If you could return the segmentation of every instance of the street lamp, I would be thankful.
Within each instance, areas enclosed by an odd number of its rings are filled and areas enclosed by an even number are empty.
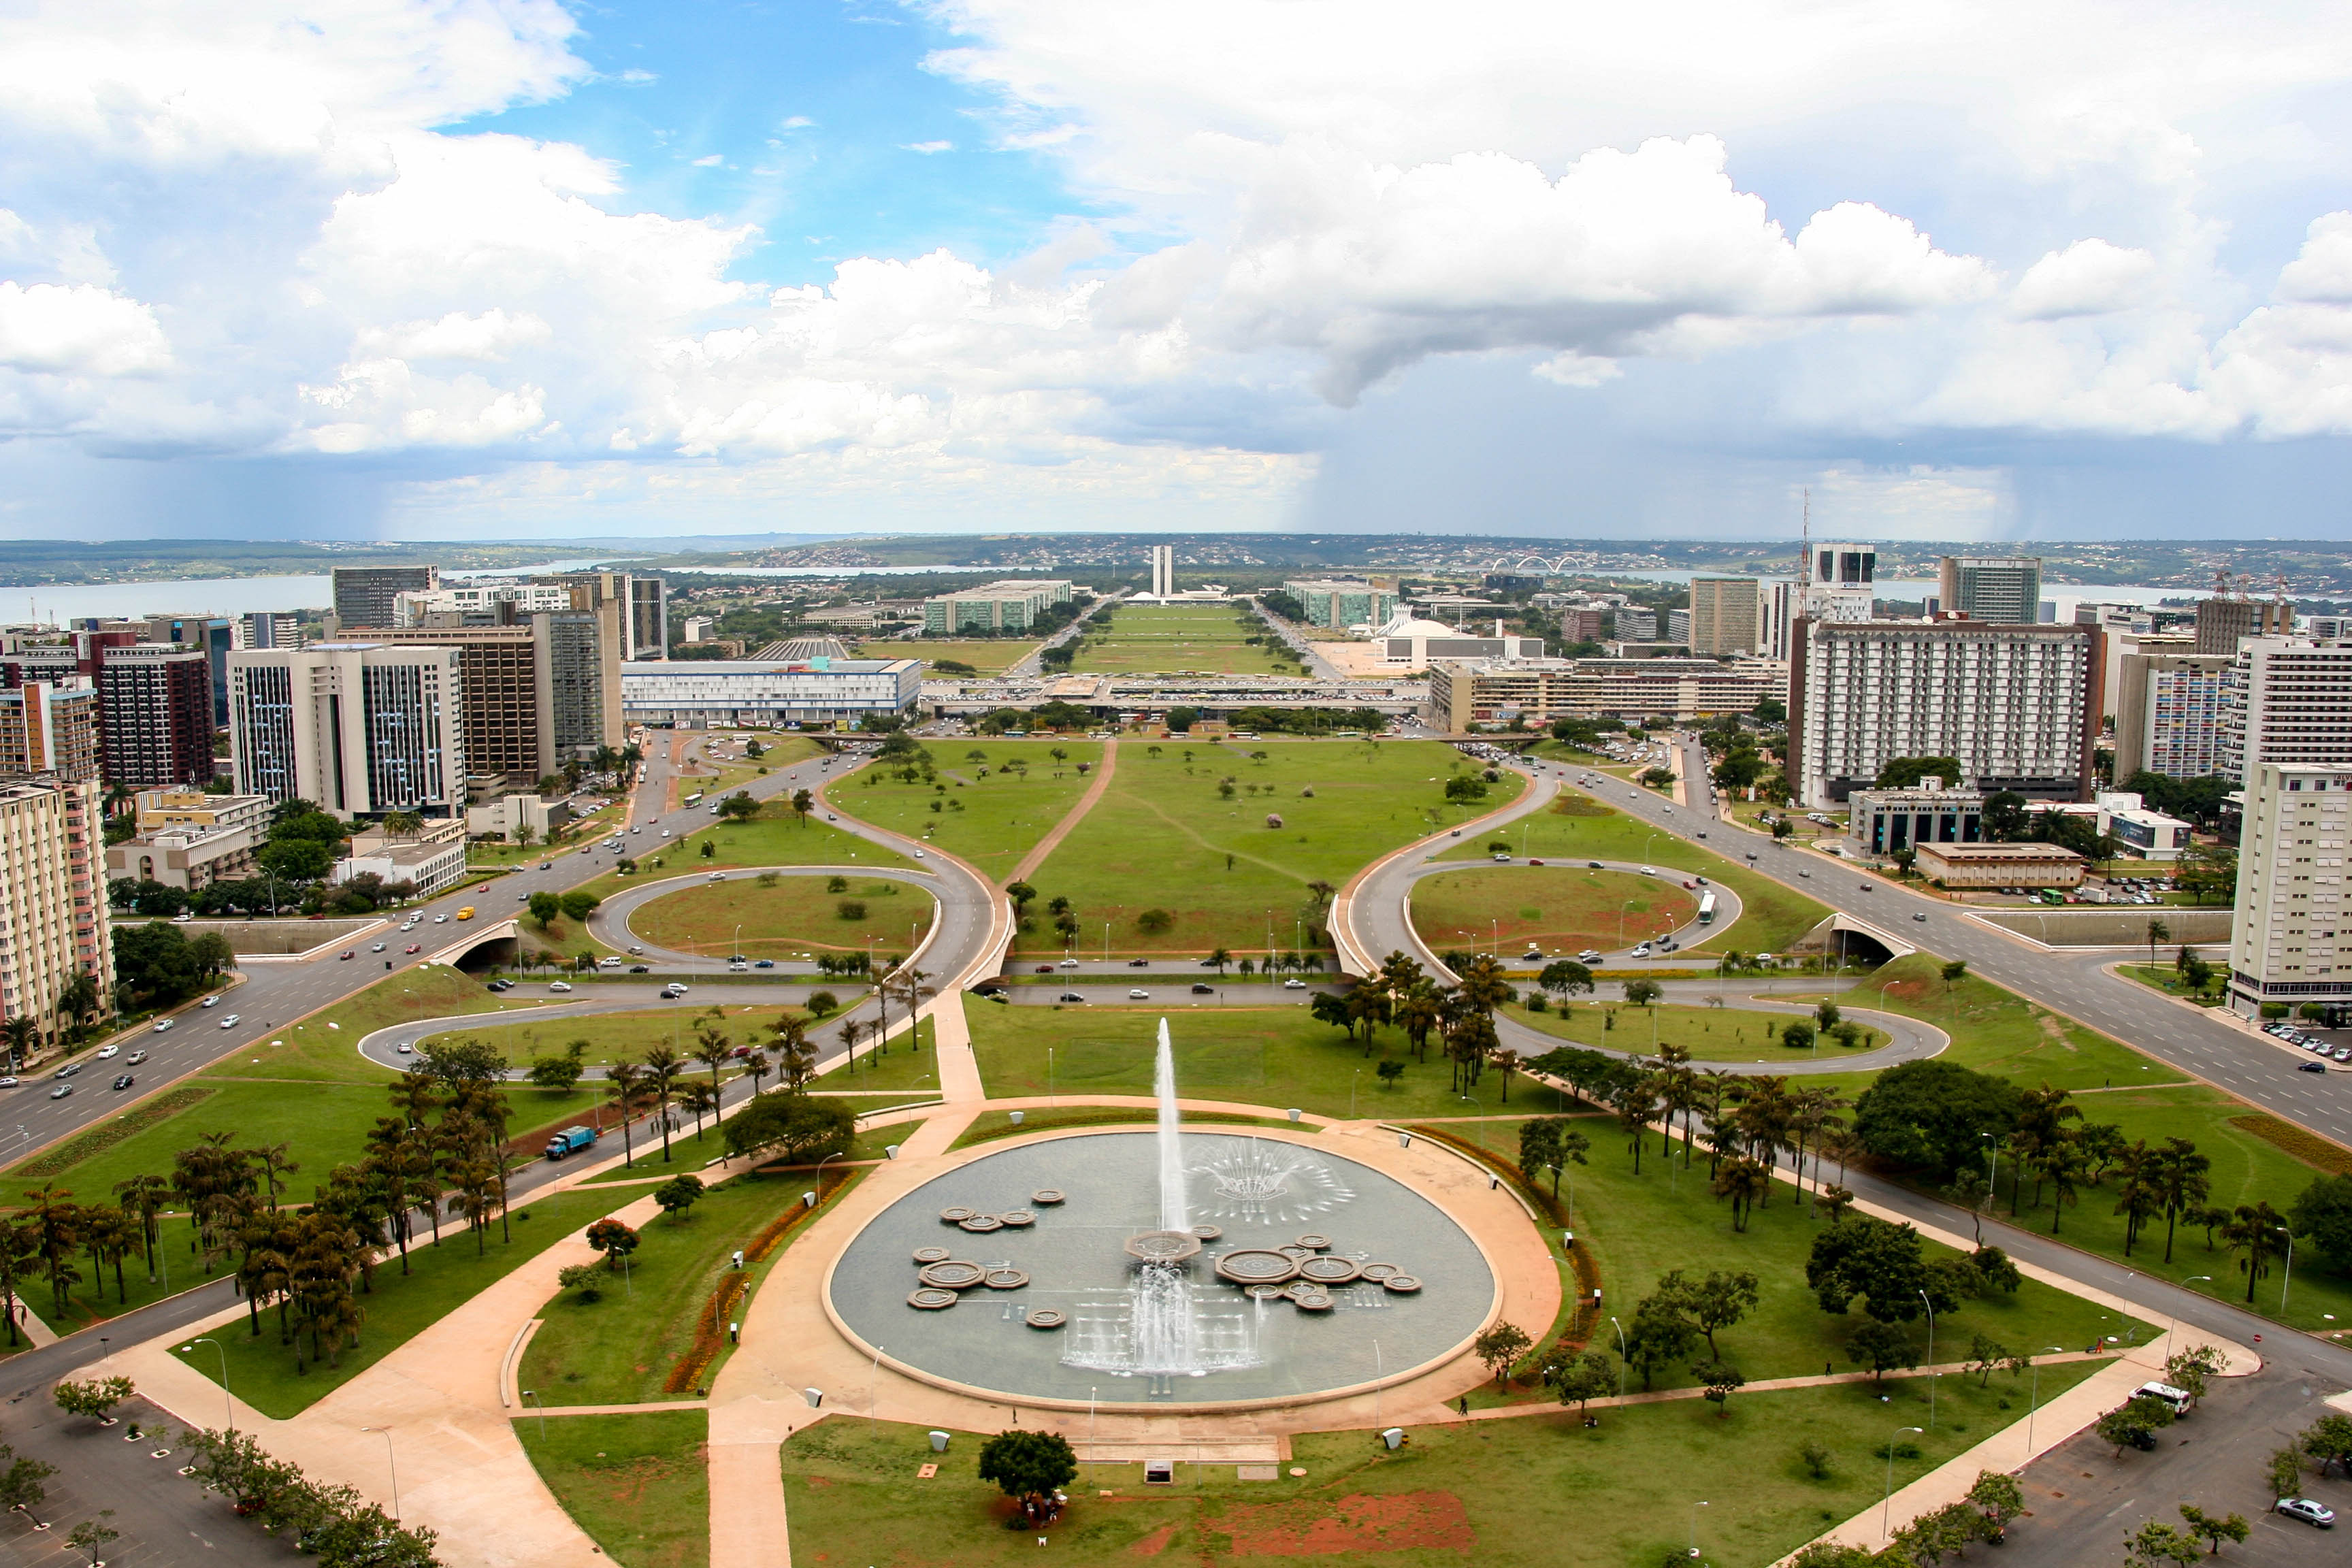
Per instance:
[[[394,1457],[394,1447],[390,1428],[363,1427],[360,1428],[363,1432],[373,1432],[385,1436],[387,1447],[387,1461],[391,1480],[394,1521],[399,1523],[400,1512],[397,1486],[396,1463]]]
[[[1906,1433],[1920,1433],[1922,1428],[1905,1426],[1896,1429],[1890,1438],[1887,1448],[1885,1488],[1883,1494],[1882,1511],[1882,1547],[1890,1541],[1892,1469],[1895,1447],[1895,1438]]]
[[[1918,1292],[1927,1311],[1928,1328],[1927,1366],[1930,1382],[1930,1418],[1928,1426],[1932,1430],[1935,1419],[1937,1384],[1936,1363],[1933,1352],[1935,1334],[1935,1318],[1932,1301],[1922,1289]]]
[[[2286,1226],[2276,1226],[2275,1229],[2287,1237],[2287,1252],[2283,1278],[2281,1309],[2282,1313],[2285,1312],[2291,1282],[2294,1237],[2293,1232]]]
[[[2032,1373],[2026,1433],[2026,1458],[2029,1462],[2032,1454],[2032,1435],[2034,1415],[2038,1406],[2038,1381],[2039,1361],[2031,1361]],[[2044,1347],[2049,1353],[2063,1353],[2063,1346]]]
[[[221,1384],[223,1388],[226,1430],[234,1432],[233,1403],[230,1398],[225,1347],[216,1339],[200,1338],[182,1346],[183,1353],[192,1352],[196,1343],[213,1343],[220,1357],[221,1366]]]
[[[1616,1318],[1612,1316],[1611,1321],[1617,1332],[1621,1346],[1620,1384],[1619,1393],[1620,1399],[1623,1399],[1626,1357],[1626,1343],[1623,1330]]]
[[[1696,1531],[1699,1510],[1708,1506],[1708,1502],[1704,1500],[1694,1502],[1691,1516],[1688,1556],[1693,1559],[1698,1558],[1700,1554],[1696,1540]]]
[[[2177,1306],[2172,1315],[2172,1324],[2167,1337],[2168,1346],[2172,1348],[2177,1353],[2177,1342],[2179,1316]],[[2179,1282],[2184,1288],[2187,1283],[2199,1281],[2213,1282],[2212,1277],[2207,1276],[2191,1277]]]
[[[535,1402],[538,1407],[538,1418],[540,1434],[543,1442],[545,1438],[544,1406],[535,1390],[525,1389],[520,1392],[522,1398]]]

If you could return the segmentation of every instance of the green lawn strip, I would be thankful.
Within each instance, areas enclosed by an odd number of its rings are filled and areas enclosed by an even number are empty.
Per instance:
[[[821,804],[804,822],[782,800],[763,801],[759,816],[746,823],[711,819],[699,805],[688,813],[666,815],[661,825],[678,836],[661,839],[658,827],[628,836],[628,853],[641,868],[634,879],[610,870],[583,885],[584,890],[602,900],[645,879],[753,867],[811,865],[867,865],[904,869],[916,863],[891,850],[825,823]],[[683,825],[701,821],[692,833],[679,833]],[[699,851],[706,841],[714,847],[709,858]]]
[[[560,1012],[479,1026],[462,1026],[425,1037],[425,1045],[452,1040],[473,1040],[491,1047],[517,1067],[527,1067],[538,1058],[562,1056],[573,1041],[586,1041],[583,1060],[587,1067],[606,1067],[621,1060],[640,1060],[655,1046],[669,1046],[683,1058],[698,1047],[697,1028],[715,1026],[730,1047],[772,1044],[774,1023],[791,1009],[776,1004],[751,1005],[715,1000],[693,1013],[677,1011],[585,1014]],[[709,1080],[709,1068],[689,1060],[680,1083]],[[836,994],[854,996],[858,989],[845,984]],[[722,1068],[722,1079],[732,1072]]]
[[[950,1145],[950,1152],[978,1143],[1044,1131],[1155,1121],[1157,1110],[1149,1107],[1074,1106],[1034,1109],[1020,1113],[1024,1121],[1017,1127],[1010,1121],[1014,1112],[991,1111],[976,1118]],[[1294,1126],[1286,1118],[1252,1116],[1231,1112],[1187,1111],[1181,1116],[1185,1125],[1244,1125],[1276,1127]]]
[[[401,1023],[437,1016],[523,1011],[524,1005],[488,992],[480,981],[449,966],[436,963],[413,965],[390,973],[359,993],[292,1025],[273,1021],[264,1037],[243,1046],[233,1055],[201,1069],[205,1079],[248,1078],[382,1085],[391,1082],[395,1073],[358,1055],[357,1042],[370,1032]],[[239,1007],[233,991],[215,1012],[191,1014],[182,1028],[202,1028]],[[406,944],[394,929],[381,935],[393,957]]]
[[[216,1089],[200,1082],[188,1082],[173,1087],[47,1149],[8,1173],[26,1182],[50,1180],[143,1131],[198,1104]]]
[[[701,1568],[709,1563],[709,1491],[707,1464],[708,1415],[701,1409],[551,1418],[517,1417],[515,1429],[540,1476],[576,1523],[622,1568]]]
[[[1253,646],[1243,639],[1255,635],[1272,637],[1267,628],[1244,608],[1228,605],[1122,606],[1093,620],[1074,650],[1073,669],[1087,673],[1192,672],[1220,674],[1265,674],[1293,668],[1286,649],[1271,643]]]
[[[1040,646],[1038,641],[1026,637],[977,638],[887,640],[869,641],[857,645],[854,657],[860,658],[916,658],[935,666],[941,660],[965,663],[979,676],[999,675]]]
[[[470,1300],[475,1295],[572,1232],[634,1200],[632,1193],[609,1191],[572,1191],[534,1198],[513,1212],[511,1242],[502,1241],[495,1223],[480,1257],[462,1221],[443,1223],[441,1245],[411,1243],[408,1275],[404,1277],[398,1254],[389,1254],[375,1267],[373,1289],[356,1298],[365,1315],[357,1346],[345,1346],[337,1367],[310,1363],[298,1375],[292,1350],[280,1342],[275,1308],[263,1311],[260,1336],[251,1335],[244,1320],[225,1326],[210,1336],[226,1350],[230,1389],[236,1396],[272,1418],[289,1419]],[[217,1381],[221,1364],[213,1345],[181,1341],[173,1350],[193,1369]]]
[[[1028,851],[1066,816],[1092,782],[1076,766],[1098,764],[1104,747],[1098,742],[1060,739],[1024,740],[969,739],[934,741],[929,744],[937,770],[936,784],[901,781],[880,764],[860,769],[831,792],[836,808],[872,825],[928,840],[969,862],[992,881],[1003,882]],[[1016,772],[1004,766],[1016,759],[1024,766]],[[1051,753],[1057,750],[1066,754],[1058,763]]]
[[[1221,945],[1243,953],[1297,950],[1324,914],[1308,884],[1342,887],[1361,866],[1449,821],[1495,808],[1516,797],[1525,779],[1509,772],[1473,805],[1445,805],[1443,781],[1469,765],[1454,749],[1433,742],[1204,742],[1171,740],[1122,747],[1118,773],[1102,798],[1029,879],[1041,897],[1030,912],[1036,930],[1020,940],[1022,952],[1041,954],[1060,951],[1044,901],[1066,896],[1074,906],[1079,952],[1127,954],[1209,952]],[[1138,918],[1155,908],[1174,917],[1167,931],[1146,931]],[[1218,793],[1228,778],[1236,791],[1230,799]]]
[[[1490,1068],[1466,1099],[1449,1089],[1449,1068],[1433,1049],[1426,1062],[1413,1061],[1401,1031],[1381,1029],[1370,1058],[1342,1032],[1311,1019],[1304,1008],[995,1007],[982,1004],[967,1008],[973,1047],[990,1097],[1046,1097],[1051,1050],[1051,1090],[1072,1093],[1150,1095],[1159,1020],[1169,1022],[1180,1090],[1187,1098],[1298,1109],[1322,1117],[1380,1119],[1546,1110],[1563,1102],[1559,1093],[1514,1075],[1508,1102],[1503,1100],[1503,1076]],[[1394,1087],[1383,1086],[1375,1070],[1384,1053],[1402,1059],[1406,1071]]]
[[[770,1224],[799,1205],[810,1181],[798,1173],[766,1175],[751,1172],[714,1186],[679,1219],[659,1215],[640,1228],[641,1245],[630,1259],[626,1278],[615,1271],[595,1302],[583,1303],[575,1291],[560,1292],[541,1310],[541,1325],[530,1341],[517,1375],[549,1405],[628,1404],[692,1396],[663,1390],[671,1370],[694,1343],[699,1315],[739,1248],[747,1248]],[[775,1251],[750,1269],[754,1291],[801,1230],[796,1227]],[[701,1380],[707,1388],[730,1347],[723,1347]],[[828,1199],[854,1184],[855,1177],[828,1190]]]
[[[1866,1029],[1851,1052],[1832,1037],[1822,1038],[1815,1049],[1793,1050],[1779,1043],[1778,1031],[1794,1019],[1793,1016],[1733,1007],[1669,1005],[1637,1009],[1611,1001],[1580,1000],[1540,1014],[1530,1013],[1522,1005],[1509,1005],[1503,1011],[1516,1022],[1562,1040],[1584,1046],[1650,1053],[1661,1045],[1680,1044],[1700,1061],[1796,1063],[1815,1060],[1817,1054],[1835,1058],[1885,1047],[1890,1039],[1884,1030]],[[1767,1025],[1775,1032],[1771,1039],[1764,1037]]]
[[[1601,860],[1655,865],[1704,875],[1729,888],[1743,902],[1739,920],[1706,942],[1706,949],[1779,952],[1831,914],[1831,910],[1730,859],[1661,830],[1652,830],[1638,819],[1568,788],[1553,806],[1494,835],[1471,837],[1439,858],[1444,860],[1486,858],[1487,838],[1509,837],[1517,853],[1548,859]],[[1719,825],[1707,830],[1727,837],[1731,830]]]
[[[936,904],[926,889],[894,879],[844,876],[842,891],[832,891],[827,878],[762,873],[757,879],[693,884],[641,907],[634,916],[630,929],[642,943],[670,950],[725,958],[738,952],[751,958],[793,959],[818,953],[910,952],[931,924]]]
[[[1862,1370],[1847,1356],[1846,1337],[1864,1318],[1858,1309],[1843,1317],[1823,1312],[1805,1280],[1804,1265],[1822,1223],[1787,1183],[1775,1183],[1769,1203],[1752,1211],[1746,1232],[1733,1230],[1728,1204],[1709,1194],[1704,1148],[1689,1171],[1681,1171],[1680,1141],[1671,1171],[1651,1131],[1638,1177],[1633,1173],[1626,1139],[1610,1121],[1585,1118],[1575,1124],[1592,1142],[1586,1165],[1571,1168],[1578,1241],[1600,1268],[1607,1310],[1624,1322],[1664,1272],[1679,1268],[1695,1279],[1715,1269],[1751,1271],[1759,1282],[1759,1306],[1718,1338],[1722,1354],[1752,1380]],[[1936,1319],[1936,1361],[1962,1362],[1979,1331],[2022,1354],[2054,1345],[2079,1351],[2099,1335],[2125,1332],[2111,1311],[2056,1289],[2027,1280],[2016,1293],[1977,1298]],[[1444,1122],[1430,1129],[1517,1160],[1517,1122]],[[1916,1355],[1927,1359],[1925,1318],[1908,1324]],[[1658,1387],[1691,1386],[1696,1381],[1681,1369],[1657,1377]],[[1613,1336],[1605,1322],[1594,1335],[1593,1348],[1613,1350]],[[1949,1254],[1929,1242],[1928,1258]],[[1627,1388],[1640,1386],[1636,1371]]]
[[[1316,1556],[1330,1553],[1414,1568],[1474,1562],[1497,1568],[1553,1568],[1565,1560],[1639,1568],[1682,1559],[1694,1531],[1706,1560],[1723,1568],[1762,1568],[1880,1499],[1889,1480],[1882,1450],[1895,1426],[1927,1425],[1924,1384],[1917,1380],[1735,1394],[1723,1415],[1700,1399],[1603,1410],[1598,1427],[1581,1427],[1574,1412],[1410,1428],[1406,1447],[1391,1454],[1370,1431],[1299,1434],[1276,1482],[1240,1482],[1232,1465],[1179,1464],[1175,1485],[1143,1487],[1137,1465],[1084,1465],[1065,1517],[1046,1532],[1055,1552],[1100,1563],[1134,1554],[1191,1563],[1245,1555]],[[834,1415],[792,1435],[782,1453],[792,1552],[798,1562],[953,1563],[976,1568],[1035,1560],[1035,1531],[1007,1530],[1008,1504],[977,1472],[981,1434],[958,1434],[945,1455],[930,1454],[925,1428]],[[1935,1431],[1908,1436],[1894,1461],[1892,1485],[1898,1489],[2026,1413],[2024,1380],[1997,1374],[1989,1389],[1958,1377],[1941,1380]],[[2098,1369],[2086,1361],[2043,1367],[2038,1391],[2044,1403]],[[1827,1478],[1812,1479],[1799,1450],[1808,1439],[1828,1449]],[[917,1479],[919,1465],[937,1461],[936,1478]]]
[[[1410,908],[1415,931],[1433,951],[1476,950],[1514,957],[1534,943],[1552,954],[1571,956],[1588,947],[1614,951],[1674,931],[1696,917],[1699,898],[1672,882],[1630,873],[1549,865],[1540,868],[1492,867],[1443,873],[1414,881]]]
[[[2147,987],[2205,1007],[2220,1006],[2224,999],[2219,985],[2222,977],[2218,971],[2212,984],[2202,993],[2190,993],[2171,963],[2160,963],[2153,965],[2140,963],[2116,965],[2114,972]]]

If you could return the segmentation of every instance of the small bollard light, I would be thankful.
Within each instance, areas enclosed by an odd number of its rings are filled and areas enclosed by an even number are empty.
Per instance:
[[[1575,1244],[1575,1233],[1571,1230],[1563,1230],[1562,1235],[1562,1245],[1563,1250],[1573,1250]]]
[[[816,1194],[813,1191],[806,1191],[801,1195],[804,1207],[813,1209],[816,1200]]]
[[[740,1272],[744,1267],[744,1253],[742,1249],[734,1249],[732,1256],[733,1268]]]
[[[1287,1121],[1295,1123],[1301,1121],[1301,1110],[1297,1108],[1291,1108],[1286,1110]]]
[[[1499,1175],[1489,1173],[1489,1190],[1495,1190],[1499,1187]]]
[[[1008,1113],[1011,1125],[1018,1127],[1024,1124],[1025,1116],[1025,1111],[1016,1110]]]
[[[823,1396],[822,1391],[814,1387],[805,1387],[803,1392],[805,1402],[812,1408],[821,1408]]]
[[[1412,1134],[1401,1131],[1398,1135],[1399,1148],[1410,1148],[1412,1144]]]
[[[1391,1450],[1395,1450],[1401,1447],[1404,1436],[1403,1428],[1391,1426],[1383,1430],[1381,1436],[1387,1448]]]
[[[934,1429],[929,1432],[929,1436],[931,1450],[935,1453],[942,1453],[947,1451],[950,1441],[950,1434],[946,1431]]]

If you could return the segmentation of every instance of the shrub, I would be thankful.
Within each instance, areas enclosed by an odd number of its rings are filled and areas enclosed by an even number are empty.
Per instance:
[[[1154,934],[1163,933],[1171,929],[1175,920],[1170,912],[1162,909],[1153,908],[1141,912],[1138,918],[1138,926],[1145,932]]]
[[[863,921],[867,916],[867,906],[864,900],[856,899],[843,899],[836,903],[836,913],[840,919],[849,921]]]

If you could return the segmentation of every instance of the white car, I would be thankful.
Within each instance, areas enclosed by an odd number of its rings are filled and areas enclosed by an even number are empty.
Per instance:
[[[224,1030],[234,1027],[241,1022],[240,1016],[236,1014],[230,1014],[219,1021],[218,1027]]]
[[[623,967],[623,960],[618,956],[607,956],[599,960],[597,967],[601,970],[615,970]]]
[[[1644,865],[1640,868],[1640,873],[1645,876],[1655,877],[1659,874],[1653,866]]]
[[[406,1042],[401,1042],[395,1048],[397,1054],[406,1055],[413,1054],[414,1047]]]
[[[100,1050],[97,1054],[99,1059],[110,1059],[120,1054],[121,1047],[117,1045],[110,1044]]]
[[[2297,1498],[2281,1499],[2275,1505],[2277,1513],[2298,1519],[2320,1528],[2332,1528],[2336,1516],[2334,1510],[2315,1500]]]
[[[175,1026],[176,1019],[166,1017],[156,1022],[152,1026],[152,1032],[158,1033],[167,1032]]]
[[[571,993],[574,988],[568,983],[560,980],[550,984],[549,990],[552,993]]]
[[[433,917],[434,923],[447,923],[449,917],[446,914],[437,914]]]
[[[1307,983],[1295,977],[1286,979],[1283,983],[1283,988],[1289,990],[1303,990],[1307,988]]]
[[[200,1004],[201,1007],[207,1009],[216,1006],[222,999],[218,994],[205,996]]]

